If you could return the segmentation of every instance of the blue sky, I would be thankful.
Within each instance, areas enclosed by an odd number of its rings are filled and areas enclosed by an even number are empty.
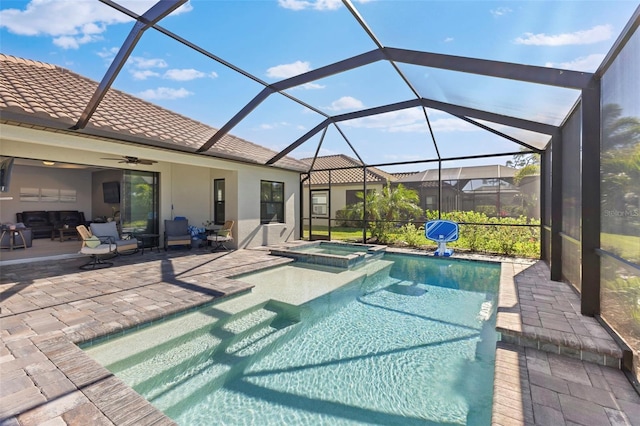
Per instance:
[[[383,46],[534,65],[594,72],[639,4],[635,1],[455,1],[355,0],[353,4]],[[268,84],[375,49],[374,43],[339,0],[229,1],[193,0],[162,21],[160,25]],[[0,6],[0,40],[2,53],[59,65],[99,82],[132,26],[133,20],[96,0],[43,0],[19,1],[3,0]],[[113,87],[218,128],[224,124],[264,87],[152,29],[145,32]],[[578,96],[579,92],[401,64],[400,68],[422,97],[558,125]],[[286,91],[291,95],[331,115],[412,99],[414,95],[389,63],[382,61]],[[411,109],[339,124],[341,129],[363,160],[371,164],[434,158],[435,149],[421,109]],[[324,117],[280,95],[272,95],[230,133],[279,151],[320,123]],[[427,110],[441,156],[451,157],[519,150],[515,144],[439,111]],[[320,154],[354,154],[334,126],[328,130]],[[534,144],[545,144],[545,136],[494,126],[508,134]],[[320,133],[291,153],[296,158],[313,156],[320,139]],[[139,14],[145,12],[155,1],[121,1],[117,2]],[[423,169],[429,166],[412,165],[409,169]]]

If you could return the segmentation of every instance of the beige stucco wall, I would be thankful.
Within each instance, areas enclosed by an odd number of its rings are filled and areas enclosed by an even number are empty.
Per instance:
[[[176,216],[186,216],[191,224],[201,226],[203,221],[213,219],[213,179],[224,178],[226,187],[225,214],[227,219],[235,221],[233,235],[237,246],[243,248],[279,243],[299,237],[297,222],[299,215],[298,199],[299,193],[299,173],[268,167],[247,164],[197,155],[98,140],[72,135],[50,132],[23,127],[0,124],[0,155],[108,167],[128,166],[101,158],[126,155],[159,161],[151,166],[135,166],[141,170],[158,172],[160,176],[160,224],[162,233],[163,219],[171,219]],[[260,225],[260,180],[271,180],[285,183],[286,201],[285,214],[286,224]],[[19,200],[19,187],[12,182],[11,192],[1,194]],[[3,211],[9,200],[0,202],[0,211]],[[2,222],[7,220],[2,212]]]
[[[355,183],[357,184],[342,185],[332,185],[330,198],[331,204],[330,208],[331,218],[335,218],[337,210],[343,210],[346,206],[346,191],[349,190],[363,191],[363,187],[362,183]],[[309,217],[309,199],[310,195],[308,186],[305,186],[304,191],[303,210],[305,219]],[[376,183],[367,183],[367,190],[375,190],[379,192],[383,189],[382,184]],[[328,185],[321,185],[312,187],[313,190],[328,190]],[[314,223],[322,225],[327,223],[326,221],[314,218]],[[335,221],[332,225],[335,225]]]

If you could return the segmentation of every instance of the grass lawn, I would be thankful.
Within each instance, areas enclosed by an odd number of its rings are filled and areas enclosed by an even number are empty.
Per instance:
[[[335,240],[346,241],[361,241],[363,233],[362,229],[357,228],[343,227],[331,227],[331,239]],[[324,226],[319,226],[313,225],[314,235],[328,235],[328,227]],[[309,233],[308,227],[305,225],[304,231],[305,237],[308,237]],[[371,233],[367,232],[367,237],[369,237]]]
[[[635,236],[603,233],[601,235],[601,247],[616,254],[625,259],[638,263],[640,262],[640,237]]]

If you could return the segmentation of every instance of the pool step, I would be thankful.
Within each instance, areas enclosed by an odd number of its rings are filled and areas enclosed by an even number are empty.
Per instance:
[[[187,332],[183,337],[174,336],[167,341],[151,345],[141,344],[143,350],[133,350],[125,346],[120,346],[129,356],[118,356],[116,361],[105,366],[146,398],[163,410],[182,406],[182,402],[195,392],[206,388],[208,392],[223,385],[225,381],[240,374],[258,357],[264,356],[273,346],[274,342],[278,341],[293,329],[296,323],[292,318],[291,307],[266,303],[224,319],[217,318],[210,321],[208,325],[198,316],[193,316],[191,325],[188,321],[181,324]],[[173,392],[177,389],[185,389],[178,392]]]

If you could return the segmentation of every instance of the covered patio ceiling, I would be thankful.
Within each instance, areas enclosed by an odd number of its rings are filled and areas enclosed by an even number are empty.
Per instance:
[[[386,2],[360,3],[345,0],[319,19],[335,32],[357,29],[357,36],[340,43],[305,39],[303,26],[309,17],[291,11],[290,25],[271,29],[267,15],[262,22],[243,22],[243,14],[231,14],[233,8],[221,7],[210,28],[196,28],[179,35],[171,29],[178,19],[188,19],[188,14],[169,15],[185,4],[188,0],[162,0],[146,11],[133,11],[112,0],[99,0],[136,21],[112,61],[99,86],[73,129],[82,131],[136,49],[147,49],[150,44],[180,44],[186,52],[184,67],[206,60],[215,64],[237,94],[237,99],[220,106],[213,94],[207,107],[218,114],[219,130],[195,152],[204,153],[230,132],[280,152],[264,164],[271,165],[287,155],[300,158],[339,152],[354,156],[367,165],[415,164],[424,161],[479,158],[490,156],[543,151],[584,90],[588,90],[595,73],[544,65],[511,62],[509,52],[495,52],[496,59],[456,55],[422,49],[432,15],[424,16],[425,28],[407,26],[416,23],[416,15],[427,9],[437,13],[443,2],[397,2],[393,8]],[[263,70],[274,61],[281,61],[282,51],[324,62],[320,67],[300,66],[292,76],[271,82],[259,77],[257,70],[242,68],[242,55],[233,63],[234,52],[225,51],[220,31],[236,28],[237,34],[226,33],[226,37],[243,37],[265,61]],[[454,140],[432,123],[452,119],[456,126],[470,132],[470,126],[485,131],[492,139],[475,140],[473,136]],[[267,117],[279,117],[287,131],[275,141],[269,141],[267,126],[262,134],[265,138],[246,136]],[[386,21],[367,22],[367,14],[373,7],[386,8]],[[268,42],[273,30],[284,34],[290,44],[280,45]],[[334,91],[331,97],[349,105],[348,112],[324,96],[317,96],[328,87]],[[548,12],[566,12],[567,2],[550,2]],[[392,45],[397,40],[404,39],[402,32],[411,35],[410,49]],[[458,5],[460,13],[472,13],[477,6],[467,2]],[[413,132],[400,127],[410,117]],[[432,43],[439,50],[446,50],[446,43]],[[632,2],[620,2],[633,14]],[[387,157],[371,155],[381,151],[389,152]],[[191,0],[194,8],[204,4]],[[284,74],[273,71],[271,77]],[[233,59],[222,58],[225,52]],[[478,35],[490,39],[490,34]],[[616,43],[610,41],[607,50]]]

